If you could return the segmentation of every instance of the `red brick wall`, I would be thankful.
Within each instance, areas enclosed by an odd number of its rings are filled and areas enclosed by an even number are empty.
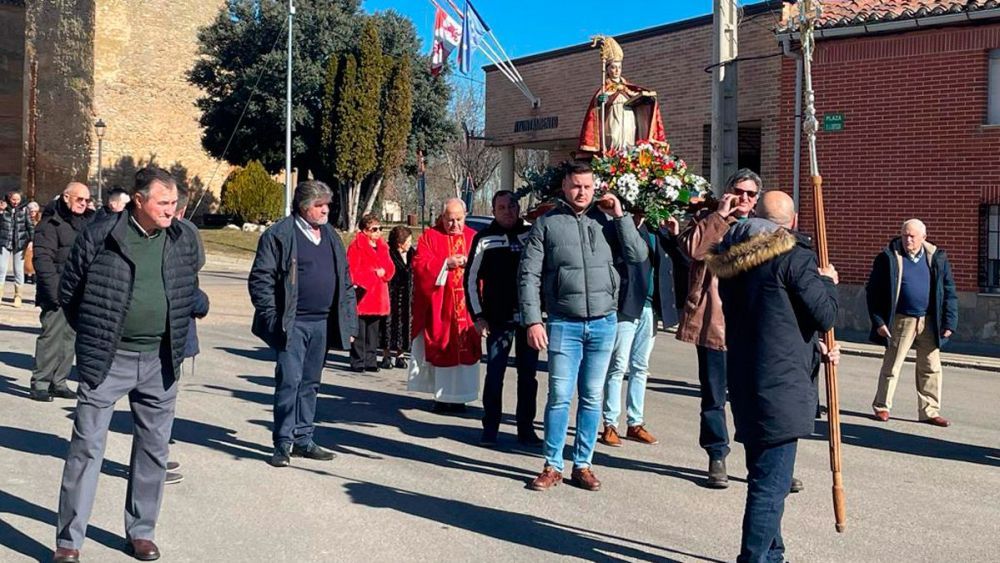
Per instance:
[[[813,73],[818,118],[825,113],[844,113],[845,131],[819,133],[817,140],[831,258],[845,283],[860,284],[866,280],[873,256],[897,233],[903,221],[914,216],[928,224],[928,240],[948,250],[959,291],[978,291],[978,206],[1000,183],[1000,126],[985,127],[987,104],[987,53],[1000,47],[1000,25],[943,28],[890,35],[819,41]],[[782,64],[780,179],[782,186],[791,189],[793,157],[795,62],[785,59]],[[802,146],[801,223],[806,233],[815,231],[806,144]]]
[[[532,92],[543,100],[541,107],[533,111],[528,101],[499,71],[486,72],[486,136],[492,138],[495,145],[529,145],[555,151],[552,156],[561,157],[575,149],[585,111],[601,80],[600,57],[597,48],[586,51],[519,65],[518,68]],[[621,43],[624,54],[623,74],[628,80],[657,92],[668,140],[674,152],[685,159],[693,170],[701,171],[705,124],[711,123],[711,75],[703,70],[712,63],[711,24]],[[776,175],[778,140],[778,83],[781,71],[780,58],[770,58],[741,63],[739,70],[739,120],[744,121],[762,121],[762,172],[766,179]],[[769,27],[776,21],[772,13],[743,19],[739,37],[739,55],[752,56],[779,52],[779,46]],[[514,133],[514,123],[520,119],[559,116],[559,129],[525,133]]]

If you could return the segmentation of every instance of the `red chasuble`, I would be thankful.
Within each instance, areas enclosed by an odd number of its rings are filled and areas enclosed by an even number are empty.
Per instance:
[[[439,287],[436,283],[448,257],[457,253],[468,257],[475,231],[466,226],[462,235],[448,235],[439,226],[428,230],[420,237],[413,263],[414,287],[412,317],[412,338],[424,334],[427,362],[436,367],[450,367],[477,364],[481,358],[481,338],[475,328],[473,320],[467,308],[463,284],[464,268],[448,269],[445,284]]]
[[[583,152],[600,153],[600,106],[598,102],[598,96],[603,92],[608,92],[608,98],[605,104],[610,105],[617,96],[627,96],[628,100],[636,96],[640,96],[647,90],[639,86],[623,81],[619,83],[615,83],[609,80],[604,88],[600,89],[593,95],[583,122],[579,139],[579,150]],[[658,102],[655,98],[647,97],[632,108],[635,112],[637,140],[652,140],[666,142],[666,136]]]

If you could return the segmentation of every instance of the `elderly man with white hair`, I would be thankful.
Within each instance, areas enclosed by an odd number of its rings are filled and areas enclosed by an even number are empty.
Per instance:
[[[941,427],[948,427],[951,423],[940,415],[941,401],[942,371],[939,351],[942,344],[948,340],[957,328],[958,316],[958,300],[952,270],[945,251],[926,241],[927,227],[918,219],[910,219],[903,223],[900,237],[896,238],[875,258],[866,288],[868,308],[872,326],[871,341],[887,346],[873,407],[875,419],[884,422],[889,420],[894,392],[906,356],[911,347],[915,347],[917,356],[915,378],[918,401],[918,418],[922,422]]]
[[[481,338],[466,302],[464,274],[475,232],[465,224],[466,209],[461,199],[451,198],[444,203],[437,225],[423,234],[419,240],[413,264],[412,343],[412,359],[409,367],[408,390],[433,393],[435,412],[462,412],[466,403],[477,400],[479,392],[479,364],[482,352]]]

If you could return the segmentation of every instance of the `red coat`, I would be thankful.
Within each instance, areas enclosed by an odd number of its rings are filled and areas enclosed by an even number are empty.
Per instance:
[[[351,278],[356,285],[363,290],[359,296],[357,309],[359,315],[372,316],[388,316],[390,311],[390,305],[388,283],[394,275],[395,268],[389,253],[388,245],[382,239],[378,239],[375,248],[370,243],[370,239],[360,232],[347,250],[347,255]],[[382,277],[375,273],[378,268],[384,269]]]
[[[473,365],[479,362],[482,354],[481,339],[466,304],[466,294],[463,286],[464,268],[458,268],[448,271],[445,284],[441,286],[435,284],[448,257],[454,254],[469,255],[475,231],[466,226],[463,235],[447,235],[439,226],[426,231],[419,240],[413,263],[413,274],[414,280],[412,332],[414,338],[423,333],[427,361],[435,367],[453,367],[459,365]]]

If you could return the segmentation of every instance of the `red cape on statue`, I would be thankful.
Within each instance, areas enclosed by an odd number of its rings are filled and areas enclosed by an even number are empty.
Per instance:
[[[583,122],[579,138],[579,150],[586,152],[597,154],[601,153],[600,130],[600,106],[598,102],[598,97],[602,92],[609,91],[609,97],[606,103],[610,103],[615,96],[625,95],[630,97],[649,91],[639,86],[623,81],[618,84],[608,81],[605,87],[600,89],[593,95]],[[642,119],[641,128],[637,131],[648,131],[648,134],[642,136],[643,139],[666,142],[666,136],[657,98],[652,97],[651,111],[645,112],[643,116],[636,115],[637,121]]]
[[[424,335],[426,359],[434,367],[453,367],[459,365],[473,365],[479,362],[482,354],[481,339],[467,308],[463,281],[464,268],[449,269],[445,284],[437,287],[436,282],[448,257],[455,254],[469,255],[475,231],[466,226],[462,235],[448,235],[438,226],[426,231],[419,239],[413,265],[412,338]]]

